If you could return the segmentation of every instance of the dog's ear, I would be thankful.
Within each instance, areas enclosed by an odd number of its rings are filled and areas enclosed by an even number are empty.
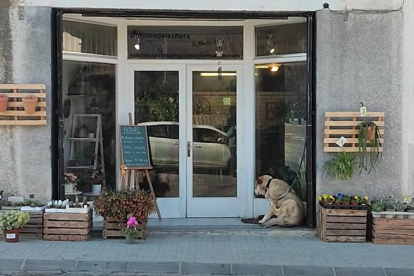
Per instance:
[[[258,184],[262,184],[263,182],[263,176],[259,176],[261,177],[258,177],[256,181]]]

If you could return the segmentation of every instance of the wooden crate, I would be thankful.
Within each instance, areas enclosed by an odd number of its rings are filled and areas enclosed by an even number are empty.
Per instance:
[[[30,216],[30,220],[29,221],[20,231],[20,239],[42,239],[43,233],[43,212],[28,212]],[[4,239],[4,235],[0,235],[0,239]]]
[[[319,213],[319,217],[318,234],[321,239],[328,242],[366,242],[367,224],[367,210],[339,209],[331,209],[321,208]]]
[[[119,222],[117,219],[105,217],[103,223],[102,237],[105,239],[110,238],[125,238],[125,234],[123,231],[124,227],[125,229],[126,222]],[[147,235],[147,222],[139,222],[138,229],[140,233],[139,234],[139,238],[137,239],[146,239]]]
[[[359,112],[325,112],[324,139],[324,152],[339,152],[343,151],[348,152],[359,152],[358,141],[358,131],[357,126],[364,121],[372,121],[378,126],[381,137],[380,140],[381,143],[378,148],[379,153],[383,151],[384,136],[384,128],[385,124],[384,120],[385,114],[384,112],[367,112],[367,116],[361,117]],[[336,143],[341,136],[345,137],[347,140],[346,144],[341,148]],[[370,151],[371,149],[367,147],[366,150]]]
[[[47,125],[46,114],[46,95],[45,91],[46,87],[44,84],[0,84],[0,93],[5,94],[9,97],[8,108],[6,112],[0,112],[0,125],[32,125],[30,126],[39,125]],[[24,110],[23,105],[22,98],[32,94],[36,96],[39,100],[37,104],[37,108],[35,113],[31,114],[27,114]]]
[[[368,239],[372,242],[378,244],[410,245],[414,245],[414,218],[375,218],[370,215],[368,222]]]
[[[43,239],[53,241],[86,241],[90,238],[93,226],[93,219],[92,212],[91,210],[87,213],[44,213],[44,220]]]

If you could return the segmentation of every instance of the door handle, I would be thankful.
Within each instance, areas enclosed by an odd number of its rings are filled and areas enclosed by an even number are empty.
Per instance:
[[[201,145],[194,145],[194,148],[202,148]]]
[[[187,156],[190,157],[191,157],[191,143],[189,140],[187,143],[188,148],[187,149]]]

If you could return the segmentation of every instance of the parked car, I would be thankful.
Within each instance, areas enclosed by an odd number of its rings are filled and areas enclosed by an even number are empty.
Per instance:
[[[226,133],[212,126],[204,125],[193,125],[193,139],[192,150],[193,164],[194,168],[213,169],[227,169],[231,158],[230,150],[227,144],[228,141]],[[152,157],[153,162],[155,166],[164,167],[178,167],[179,163],[179,122],[145,122],[137,124],[141,126],[147,126],[147,130],[149,138]]]

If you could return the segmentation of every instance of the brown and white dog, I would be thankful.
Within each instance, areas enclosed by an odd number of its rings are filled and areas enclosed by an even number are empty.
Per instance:
[[[284,181],[274,178],[269,175],[265,175],[258,177],[255,183],[255,195],[264,195],[267,200],[270,201],[270,209],[259,223],[267,227],[275,225],[282,226],[296,226],[301,224],[303,219],[303,206],[301,201],[293,189],[291,190],[289,185]],[[276,216],[276,218],[272,218],[272,216]]]

